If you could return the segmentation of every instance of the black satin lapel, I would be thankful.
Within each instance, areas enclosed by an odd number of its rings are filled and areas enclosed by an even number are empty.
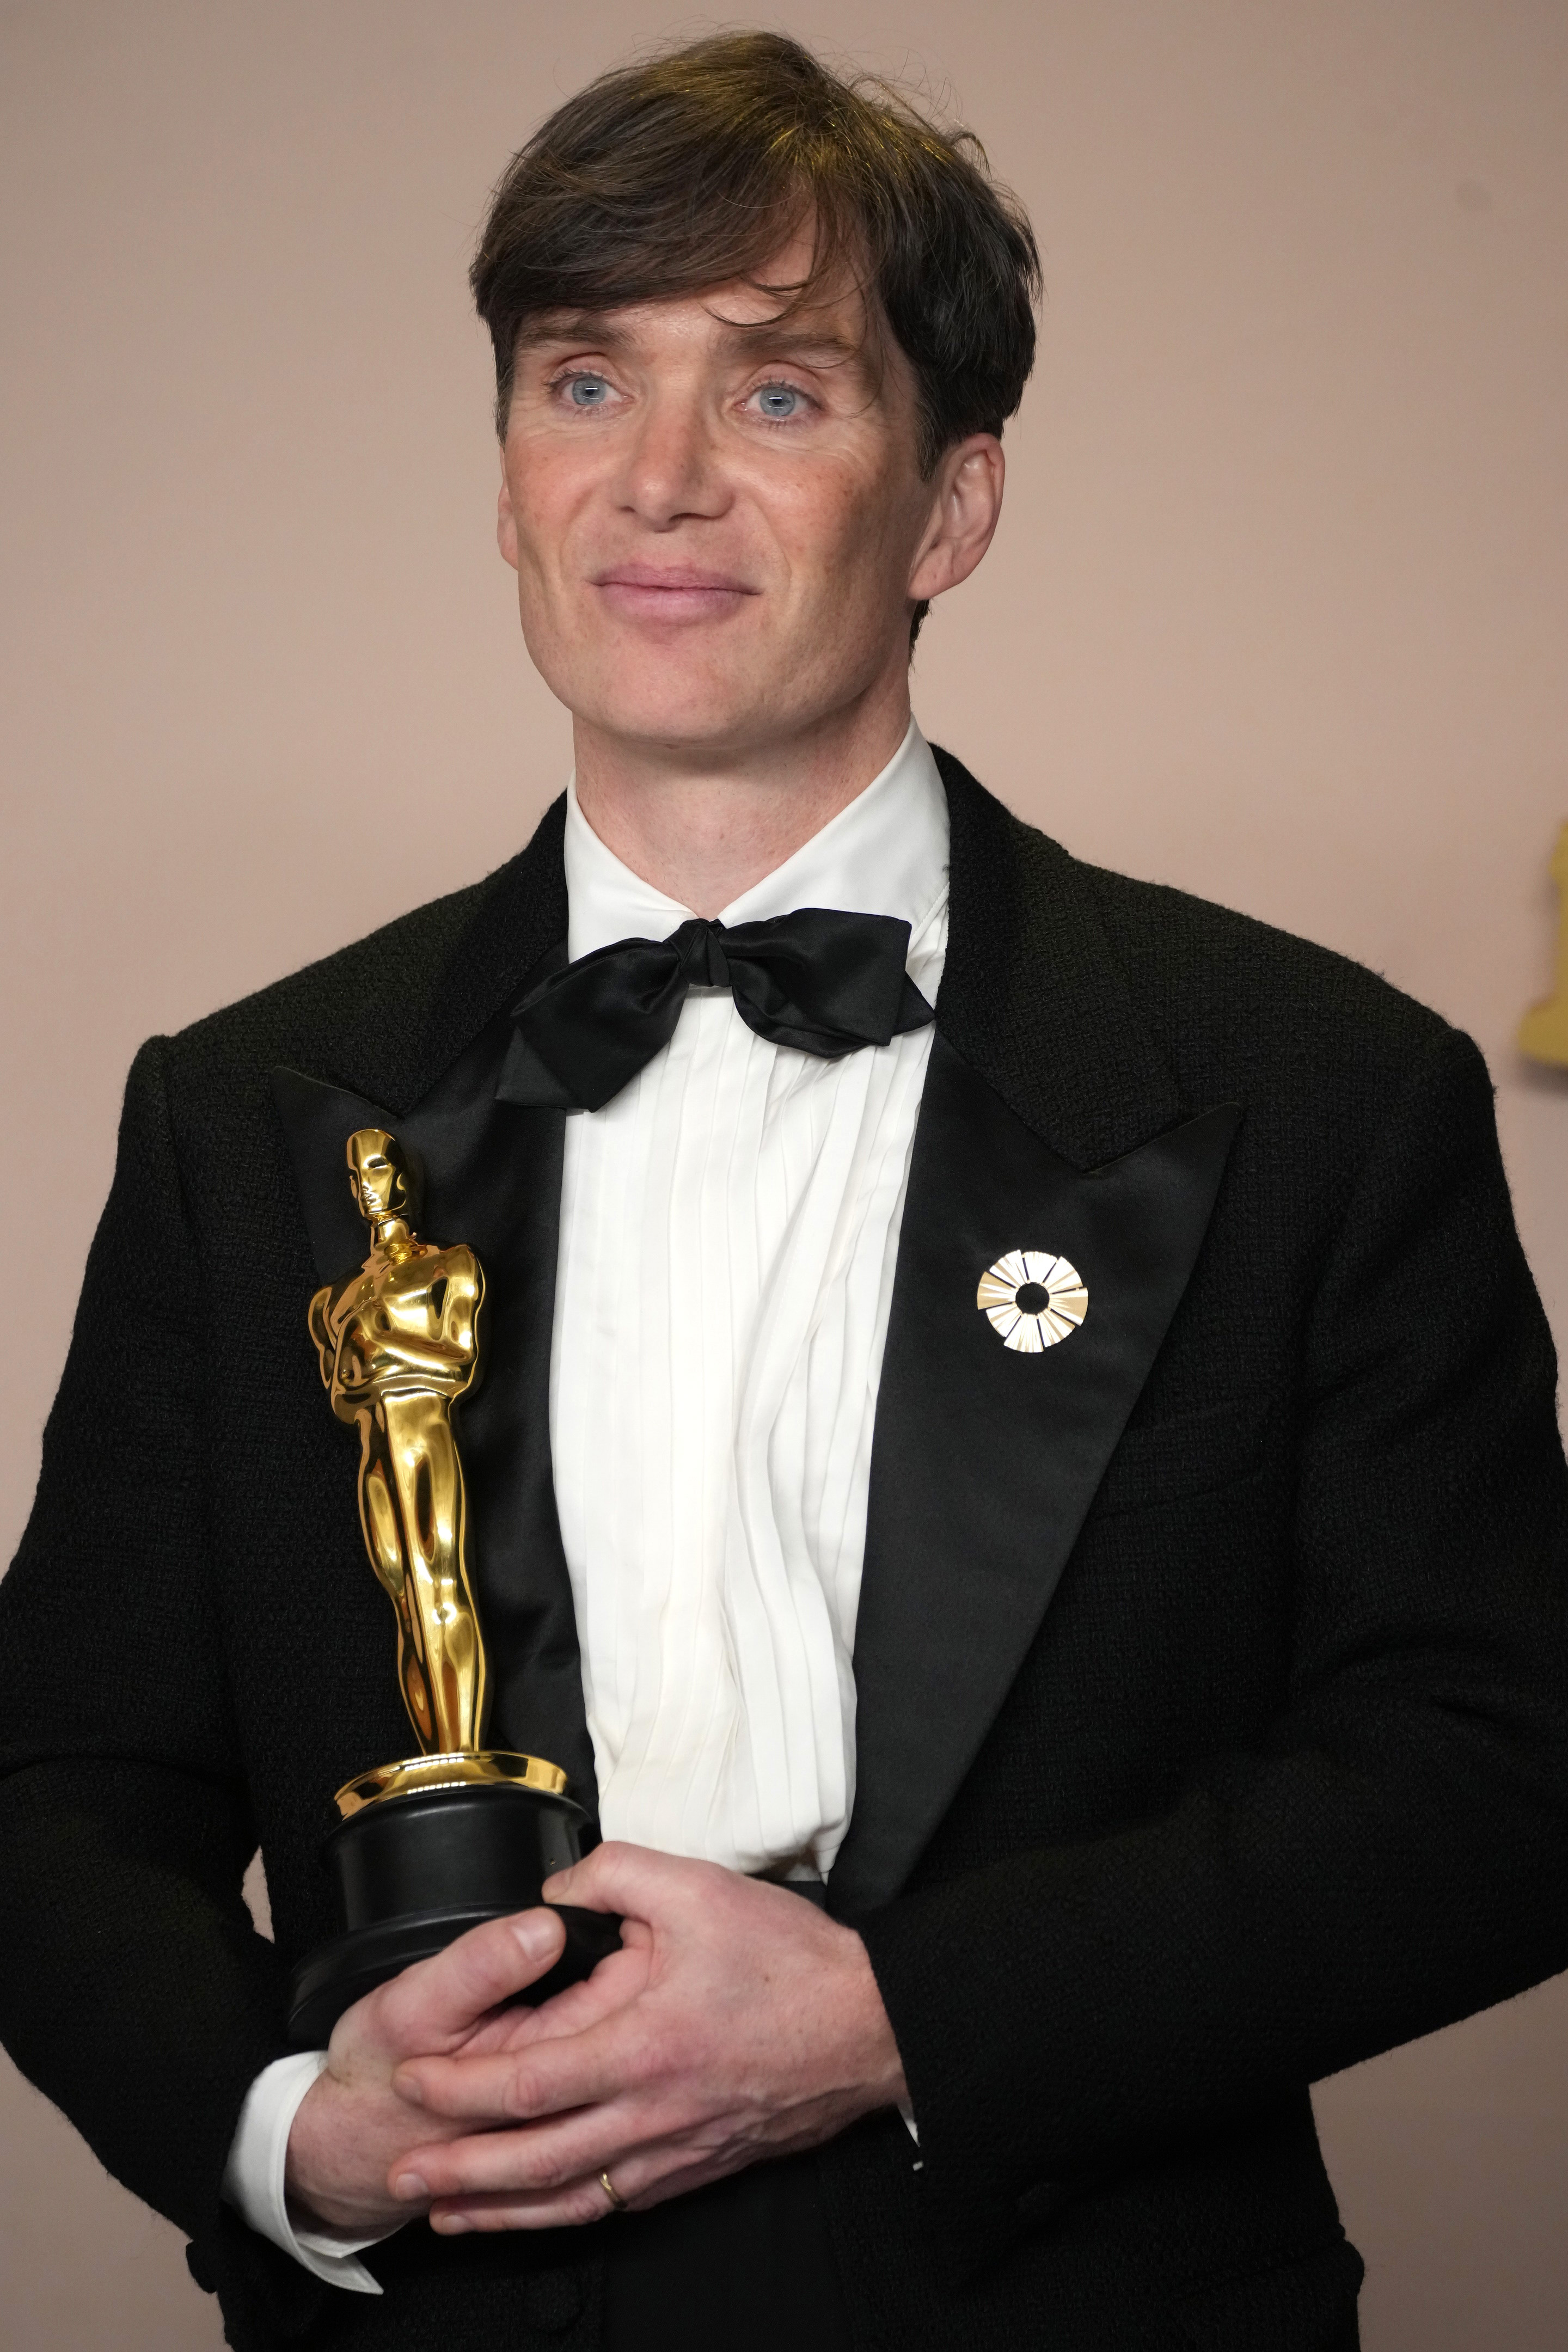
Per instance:
[[[270,1072],[271,1090],[289,1144],[318,1279],[323,1283],[334,1280],[366,1255],[366,1230],[348,1187],[345,1149],[349,1135],[366,1126],[395,1130],[392,1115],[360,1095],[283,1066]]]
[[[968,1769],[1040,1624],[1098,1485],[1174,1314],[1204,1238],[1240,1111],[1234,1104],[1207,1111],[1092,1172],[1079,1171],[1040,1140],[939,1034],[933,1045],[913,1153],[877,1413],[863,1580],[856,1644],[858,1782],[852,1825],[830,1881],[833,1909],[852,1916],[891,1898],[908,1875]],[[1067,1256],[1089,1286],[1087,1320],[1068,1339],[1037,1356],[1008,1349],[974,1302],[985,1267],[1017,1247]]]
[[[346,951],[342,962],[342,1026],[333,1042],[332,1066],[337,1076],[367,1097],[401,1111],[429,1096],[493,1016],[514,1002],[542,956],[566,940],[567,908],[563,854],[565,801],[563,795],[548,809],[525,849],[478,885],[419,910],[416,952],[395,924]]]
[[[941,1034],[1037,1132],[1080,1171],[1100,1167],[1174,1124],[1184,1108],[1173,1073],[1150,1028],[1147,1010],[1105,935],[1092,872],[1048,837],[1016,819],[944,751],[935,754],[948,796],[951,828],[950,938],[936,1013]]]
[[[560,1110],[520,1108],[495,1099],[496,1081],[513,1032],[505,1014],[489,1026],[405,1122],[426,1167],[430,1231],[467,1241],[476,1249],[486,1275],[485,1372],[479,1390],[464,1407],[460,1443],[475,1515],[478,1597],[496,1677],[489,1735],[492,1745],[543,1755],[567,1770],[575,1798],[596,1817],[596,1780],[584,1710],[574,1606],[556,1508],[550,1433],[550,1380],[564,1127]]]
[[[437,1241],[471,1245],[485,1273],[481,1383],[461,1407],[458,1432],[475,1534],[470,1569],[493,1675],[489,1743],[548,1758],[568,1772],[575,1798],[596,1814],[596,1783],[584,1707],[574,1609],[555,1504],[549,1429],[549,1389],[563,1138],[562,1113],[498,1103],[493,1091],[512,1029],[505,1015],[489,1023],[409,1112],[390,1113],[351,1092],[288,1071],[273,1073],[274,1092],[294,1159],[318,1269],[323,1280],[335,1279],[365,1255],[365,1230],[349,1196],[343,1144],[357,1126],[386,1126],[412,1152],[424,1181],[419,1227]],[[300,1348],[309,1346],[300,1301]]]

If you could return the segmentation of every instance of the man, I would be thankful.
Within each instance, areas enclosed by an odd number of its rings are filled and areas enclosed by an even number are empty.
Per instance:
[[[1564,1488],[1550,1341],[1512,1232],[1480,1058],[1468,1042],[1356,967],[1210,907],[1087,868],[1014,819],[910,719],[907,656],[926,606],[980,562],[999,514],[1001,444],[1032,359],[1033,243],[973,152],[771,36],[734,36],[607,78],[560,110],[502,182],[474,272],[498,357],[501,530],[531,657],[574,716],[574,782],[510,866],[140,1057],[30,1527],[4,1593],[5,2040],[118,2175],[185,2227],[237,2346],[993,2346],[1348,2347],[1360,2274],[1316,2152],[1310,2081],[1568,1963]],[[405,1745],[384,1617],[303,1311],[349,1265],[313,1105],[331,1097],[347,1123],[412,1136],[427,1165],[424,1228],[484,1266],[490,1362],[462,1424],[477,1597],[498,1684],[493,1739],[561,1762],[606,1840],[546,1893],[624,1917],[624,1949],[553,2002],[511,2008],[562,1949],[549,1909],[489,1924],[358,2002],[322,2053],[288,2052],[286,1971],[331,1925],[316,1855],[327,1791]],[[250,1933],[238,1881],[259,1839],[279,1943]]]

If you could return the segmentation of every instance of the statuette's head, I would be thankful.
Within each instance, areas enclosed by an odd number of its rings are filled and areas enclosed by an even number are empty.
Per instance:
[[[369,1129],[357,1131],[348,1139],[346,1152],[352,1192],[362,1214],[370,1223],[391,1216],[405,1218],[414,1214],[414,1189],[406,1160],[395,1137],[384,1130]]]

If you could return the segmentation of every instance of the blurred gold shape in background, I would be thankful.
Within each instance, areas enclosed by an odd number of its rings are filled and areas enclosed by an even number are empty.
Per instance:
[[[1534,1061],[1568,1067],[1568,826],[1567,823],[1559,830],[1550,870],[1559,894],[1559,920],[1553,994],[1531,1007],[1521,1022],[1517,1041],[1521,1051]]]

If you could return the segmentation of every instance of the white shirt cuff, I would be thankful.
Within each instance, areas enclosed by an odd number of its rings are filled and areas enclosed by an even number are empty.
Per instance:
[[[285,2179],[288,2143],[295,2114],[328,2062],[325,2050],[293,2053],[272,2063],[257,2076],[247,2095],[226,2167],[223,2193],[251,2229],[269,2240],[321,2281],[349,2291],[380,2295],[384,2289],[355,2255],[396,2231],[356,2236],[321,2230],[295,2230],[287,2210]]]

